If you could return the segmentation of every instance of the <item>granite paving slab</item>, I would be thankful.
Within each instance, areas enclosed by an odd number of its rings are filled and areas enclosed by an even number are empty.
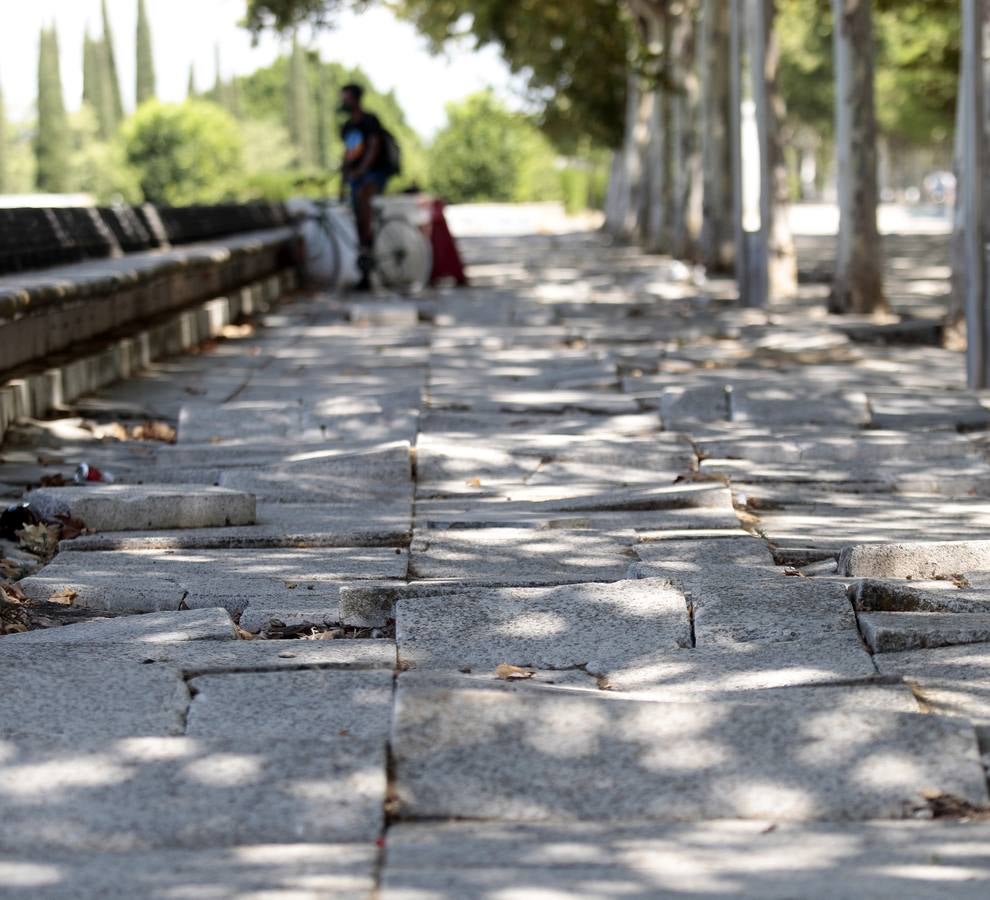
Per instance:
[[[859,614],[858,619],[864,639],[876,654],[923,648],[990,641],[990,612],[976,613],[933,613],[872,612]]]
[[[96,737],[70,742],[4,740],[0,774],[0,796],[5,814],[0,819],[0,852],[76,851],[125,852],[148,849],[226,847],[248,844],[351,841],[373,843],[380,831],[386,785],[384,743],[379,739],[325,737],[318,740],[299,738],[273,743],[270,737],[241,735],[235,738],[141,737],[109,742]]]
[[[922,714],[830,709],[811,711],[777,703],[710,702],[683,704],[634,701],[532,686],[466,687],[409,674],[400,675],[392,743],[400,819],[463,817],[525,821],[614,821],[628,819],[669,821],[728,818],[798,821],[905,818],[925,803],[923,792],[945,792],[979,805],[987,803],[987,787],[972,727],[963,720]]]
[[[83,897],[104,900],[131,900],[139,896],[148,900],[174,900],[178,897],[208,897],[212,900],[241,900],[248,897],[266,897],[296,900],[366,900],[374,890],[378,851],[373,845],[362,843],[338,844],[317,843],[279,844],[264,843],[252,845],[192,850],[168,850],[122,853],[95,852],[70,854],[27,851],[18,854],[0,853],[0,896],[5,900],[34,900],[42,895],[48,900],[78,900]]]
[[[193,697],[188,713],[186,733],[192,737],[213,738],[269,736],[274,739],[320,739],[343,743],[353,740],[379,740],[384,746],[390,723],[393,686],[392,670],[373,671],[305,670],[204,675],[192,679],[189,684]]]
[[[502,663],[545,670],[581,668],[593,675],[610,678],[613,672],[655,664],[667,648],[689,646],[691,638],[686,602],[682,594],[665,581],[655,579],[604,584],[581,584],[550,588],[515,588],[464,590],[457,594],[399,599],[396,604],[396,634],[400,664],[415,667],[493,672]]]
[[[84,487],[39,488],[31,492],[26,498],[39,515],[46,518],[64,515],[80,520],[90,529],[97,531],[121,531],[163,529],[177,529],[251,525],[255,520],[255,497],[251,493],[192,484],[156,485],[133,485],[102,484]]]
[[[990,570],[990,540],[949,542],[921,542],[875,545],[857,545],[844,548],[839,558],[839,573],[846,576],[875,578],[924,579],[956,575],[960,573]]]
[[[384,900],[411,900],[427,896],[436,900],[487,900],[492,897],[577,898],[584,900],[624,896],[671,900],[675,898],[729,896],[763,900],[853,900],[867,892],[871,900],[902,900],[906,897],[943,897],[947,900],[982,900],[990,889],[990,828],[985,822],[906,822],[817,824],[720,821],[667,825],[451,823],[400,824],[390,830],[381,895]]]
[[[630,562],[632,534],[624,541],[614,536],[583,531],[504,527],[483,528],[417,530],[410,548],[409,572],[412,579],[459,579],[465,582],[524,586],[563,583],[622,580]]]
[[[236,629],[228,612],[223,609],[199,609],[192,610],[157,612],[129,616],[90,620],[83,622],[5,636],[4,648],[21,644],[100,644],[130,641],[146,644],[158,644],[191,641],[224,641],[236,639]]]
[[[731,420],[738,422],[755,423],[768,426],[791,425],[863,426],[871,422],[869,403],[865,394],[854,391],[824,391],[812,388],[737,386],[730,391]],[[882,427],[889,423],[876,423]]]

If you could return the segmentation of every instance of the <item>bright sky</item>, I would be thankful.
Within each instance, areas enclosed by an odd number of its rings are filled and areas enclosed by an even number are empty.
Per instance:
[[[345,14],[338,28],[316,38],[323,57],[350,66],[360,65],[380,90],[394,89],[413,127],[428,137],[445,123],[445,104],[488,86],[517,106],[520,89],[495,49],[474,52],[467,47],[455,48],[442,57],[429,56],[426,43],[411,25],[396,20],[388,10],[374,9],[359,15]],[[224,75],[247,74],[271,62],[280,52],[280,42],[268,34],[253,48],[250,35],[237,24],[244,12],[245,0],[145,0],[152,23],[159,98],[170,101],[184,99],[190,63],[195,64],[198,86],[208,88],[214,81],[214,46],[219,42]],[[43,24],[54,21],[60,36],[63,86],[69,108],[79,105],[82,91],[82,44],[87,24],[94,35],[100,32],[100,0],[0,0],[0,79],[10,119],[20,120],[34,115],[38,35]],[[137,0],[108,0],[125,105],[133,107]]]

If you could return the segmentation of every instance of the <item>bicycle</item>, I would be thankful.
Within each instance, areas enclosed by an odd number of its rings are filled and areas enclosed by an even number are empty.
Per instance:
[[[389,211],[387,207],[397,199],[380,197],[373,201],[374,244],[370,259],[371,273],[377,273],[385,287],[406,294],[417,292],[427,286],[432,270],[432,249],[423,232],[404,215]],[[307,269],[311,273],[318,273],[317,279],[333,290],[339,289],[343,278],[344,252],[348,250],[359,256],[361,251],[352,216],[345,212],[346,206],[327,199],[313,201],[314,212],[301,215],[301,223],[314,223],[322,240],[305,240]]]

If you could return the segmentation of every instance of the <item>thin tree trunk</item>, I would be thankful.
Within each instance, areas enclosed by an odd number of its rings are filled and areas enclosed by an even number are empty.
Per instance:
[[[675,130],[677,141],[677,155],[675,165],[677,184],[674,254],[682,259],[695,261],[700,258],[700,243],[702,220],[703,165],[698,131],[700,106],[700,86],[696,67],[698,43],[698,0],[688,0],[683,4],[678,20],[672,48],[673,58],[677,63],[676,91],[674,96]]]
[[[831,312],[867,314],[884,310],[886,306],[883,289],[882,245],[877,225],[878,186],[877,133],[874,91],[874,49],[871,0],[833,0],[836,85],[836,133],[840,221],[835,274],[829,308]]]
[[[701,244],[702,261],[710,272],[730,273],[734,264],[734,233],[731,178],[732,158],[729,137],[731,112],[730,108],[731,72],[728,62],[730,57],[730,4],[724,0],[703,0],[699,68],[701,79],[701,118],[702,162],[704,174]]]
[[[771,302],[792,297],[797,293],[798,277],[796,252],[789,222],[790,190],[782,126],[786,116],[786,108],[777,81],[780,53],[774,25],[776,14],[776,0],[764,0],[764,23],[766,31],[765,76],[767,99],[766,120],[767,138],[765,146],[768,157],[763,170],[769,174],[768,197],[763,214],[770,218],[765,225],[768,256],[768,294]]]

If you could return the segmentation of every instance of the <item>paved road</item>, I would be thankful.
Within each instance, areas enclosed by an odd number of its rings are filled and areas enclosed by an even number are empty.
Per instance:
[[[581,897],[986,897],[990,888],[990,828],[985,767],[990,740],[990,490],[986,405],[961,389],[961,358],[937,347],[860,344],[827,320],[784,310],[769,315],[702,298],[679,268],[607,245],[597,234],[544,234],[467,239],[476,288],[399,305],[300,298],[267,317],[262,327],[81,403],[77,418],[22,427],[3,450],[0,478],[11,498],[44,475],[70,475],[80,458],[117,474],[117,491],[35,495],[106,524],[65,544],[51,562],[18,583],[29,599],[69,598],[77,608],[143,613],[0,637],[0,898],[538,898]],[[111,422],[175,421],[178,443],[97,441]],[[4,554],[21,564],[24,550],[3,543]]]

